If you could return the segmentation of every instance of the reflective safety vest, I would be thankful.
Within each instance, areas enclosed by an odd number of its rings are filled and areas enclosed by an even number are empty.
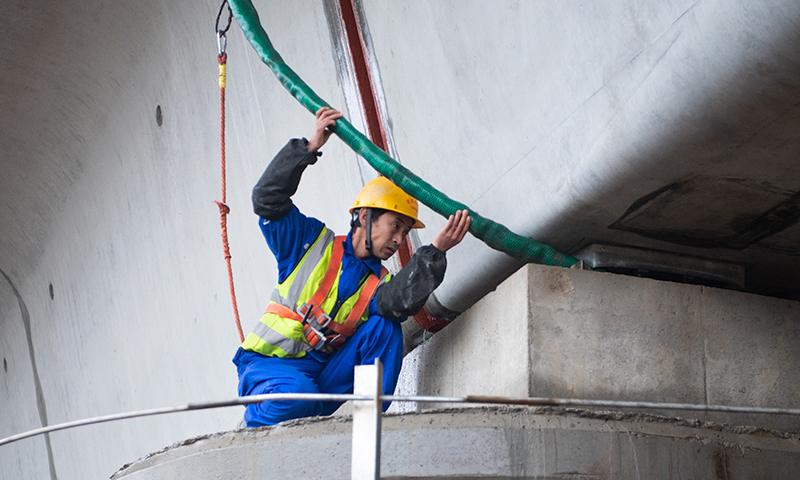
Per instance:
[[[338,350],[369,317],[368,306],[379,285],[389,279],[383,266],[380,279],[373,272],[364,278],[356,292],[342,301],[338,301],[338,289],[345,236],[336,236],[324,226],[320,234],[288,277],[276,287],[272,294],[268,307],[258,323],[242,344],[244,350],[256,352],[266,356],[294,358],[303,357],[308,351],[315,350],[332,353]]]

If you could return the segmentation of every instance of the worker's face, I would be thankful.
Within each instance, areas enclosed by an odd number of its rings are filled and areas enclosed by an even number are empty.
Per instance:
[[[414,221],[410,217],[395,212],[387,211],[378,218],[372,225],[372,237],[373,251],[374,255],[382,260],[386,260],[394,254],[405,241],[406,237],[412,226]]]

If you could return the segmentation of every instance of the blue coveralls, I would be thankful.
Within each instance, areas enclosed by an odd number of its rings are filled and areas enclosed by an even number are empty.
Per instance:
[[[337,353],[330,355],[315,350],[300,359],[269,357],[239,348],[232,362],[237,366],[239,379],[238,394],[242,396],[272,393],[327,393],[340,394],[353,392],[354,366],[372,364],[377,357],[384,365],[383,394],[393,394],[402,364],[403,338],[400,323],[382,317],[378,312],[375,296],[369,304],[369,318]],[[277,259],[280,283],[289,276],[322,229],[323,223],[312,217],[305,216],[293,205],[289,214],[278,220],[259,219],[260,226],[269,247]],[[331,415],[342,402],[296,401],[271,401],[247,406],[244,418],[248,427],[271,425],[290,419],[320,415]],[[345,299],[357,291],[360,282],[370,270],[380,276],[381,263],[379,259],[360,260],[355,257],[351,237],[349,233],[344,247],[338,295],[339,299]],[[390,403],[384,402],[384,412]]]

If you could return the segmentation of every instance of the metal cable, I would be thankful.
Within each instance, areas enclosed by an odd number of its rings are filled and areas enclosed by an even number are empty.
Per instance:
[[[378,400],[383,401],[429,403],[460,403],[541,406],[615,408],[672,410],[758,414],[800,415],[800,409],[764,407],[749,407],[718,405],[620,401],[535,397],[521,398],[469,395],[465,397],[409,396],[381,395]],[[330,401],[334,402],[353,401],[369,401],[375,398],[365,395],[343,394],[290,394],[267,394],[235,398],[230,400],[191,403],[184,405],[103,416],[63,423],[32,430],[1,439],[0,446],[45,433],[81,426],[133,418],[180,412],[245,405],[267,401]]]

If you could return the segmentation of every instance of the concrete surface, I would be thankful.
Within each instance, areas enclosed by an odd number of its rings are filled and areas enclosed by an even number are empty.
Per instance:
[[[363,3],[381,73],[395,140],[403,163],[445,193],[514,230],[570,253],[594,242],[634,245],[728,260],[748,265],[748,290],[768,294],[791,291],[798,282],[800,231],[796,225],[739,251],[726,248],[696,248],[668,241],[680,233],[696,237],[711,225],[723,230],[759,216],[748,207],[766,200],[775,187],[785,199],[800,191],[800,176],[794,167],[800,146],[800,109],[800,3],[795,1],[697,0],[591,2],[567,1],[420,2],[411,4],[367,0]],[[450,271],[437,297],[446,307],[463,312],[520,265],[469,237],[466,246],[450,253]],[[748,203],[708,187],[680,197],[674,209],[661,209],[650,228],[662,230],[654,239],[610,227],[638,200],[673,183],[701,174],[720,181],[731,179],[760,190],[762,195]],[[434,218],[420,236],[428,242],[444,221]],[[765,259],[780,251],[786,256],[774,263]]]
[[[150,1],[119,3],[80,1],[1,2],[0,13],[15,29],[1,33],[5,88],[0,92],[0,155],[1,159],[0,268],[11,282],[0,276],[0,376],[0,438],[51,424],[104,415],[236,396],[237,378],[231,359],[239,343],[233,318],[219,228],[219,211],[213,201],[220,199],[219,94],[214,22],[220,2]],[[229,228],[239,308],[245,330],[260,317],[276,278],[274,259],[263,241],[250,205],[250,190],[272,156],[290,137],[308,135],[313,121],[268,73],[234,25],[228,41],[227,136]],[[229,430],[239,423],[243,410],[227,409],[106,424],[64,431],[33,439],[0,447],[0,479],[104,479],[126,462],[173,442],[204,433]],[[309,83],[331,87],[320,92],[333,103],[341,104],[324,13],[316,2],[271,2],[262,19],[285,55],[307,60],[296,68]],[[321,162],[304,177],[304,189],[295,197],[306,213],[324,218],[340,233],[347,229],[347,208],[361,186],[354,155],[333,141]],[[156,106],[162,108],[163,124],[156,124]],[[28,309],[24,315],[14,289]],[[314,200],[320,194],[327,197],[323,205]]]
[[[526,396],[793,408],[800,403],[800,355],[796,347],[800,341],[800,302],[770,298],[740,292],[588,271],[530,265],[521,269],[447,328],[406,356],[397,394],[457,396],[468,395]],[[746,416],[715,413],[700,418],[800,432],[800,418],[788,416]]]
[[[593,242],[616,243],[711,257],[747,265],[747,290],[793,298],[800,292],[800,227],[792,223],[800,181],[796,163],[800,126],[800,4],[794,0],[739,0],[582,2],[555,0],[535,2],[383,2],[357,1],[364,14],[394,150],[405,165],[456,199],[517,231],[571,252]],[[237,346],[218,225],[219,174],[216,40],[212,27],[219,1],[8,0],[0,2],[1,28],[0,149],[0,376],[0,438],[50,424],[94,416],[229,397],[235,392],[236,376],[230,360]],[[249,190],[270,158],[290,137],[308,135],[312,120],[261,64],[234,24],[228,42],[227,134],[229,227],[239,307],[245,330],[260,316],[275,280],[275,265],[250,212]],[[232,408],[63,431],[0,448],[0,478],[104,478],[120,465],[174,441],[234,427],[242,411]],[[617,343],[629,356],[623,367],[683,372],[691,382],[677,390],[701,397],[769,403],[797,388],[791,374],[755,375],[780,359],[794,330],[765,313],[759,320],[773,340],[751,348],[748,328],[731,328],[725,345],[708,335],[707,365],[652,365]],[[283,57],[325,99],[358,118],[358,103],[350,100],[329,9],[319,1],[256,0],[263,24]],[[317,165],[307,171],[295,200],[305,213],[325,220],[336,232],[347,230],[347,209],[365,179],[357,158],[334,139]],[[520,266],[472,239],[450,253],[447,278],[438,294],[445,308],[466,310]],[[743,249],[703,248],[675,242],[717,218],[712,236],[777,225],[784,229]],[[746,376],[781,386],[774,392],[700,387],[700,371]],[[689,176],[726,189],[699,188],[694,196],[677,187],[644,203],[642,216],[610,229],[638,201]],[[528,361],[534,370],[542,358],[520,359],[517,339],[500,366]],[[423,211],[428,228],[420,239],[428,243],[444,222]],[[518,393],[518,379],[509,374],[500,393]],[[664,310],[682,308],[682,297],[663,297]],[[655,379],[636,378],[637,391],[650,392]],[[741,351],[740,363],[727,363],[724,348]],[[568,390],[545,376],[533,384]],[[718,194],[744,191],[753,202]],[[688,224],[677,222],[689,211],[696,214]],[[486,384],[497,370],[484,369]],[[626,390],[613,384],[606,393]]]
[[[800,447],[797,436],[778,432],[645,415],[631,416],[595,412],[518,408],[480,408],[385,417],[382,438],[381,478],[392,479],[422,478],[482,479],[512,478],[523,479],[636,479],[645,478],[674,479],[791,478],[800,469]],[[122,469],[113,476],[114,480],[208,479],[213,478],[242,479],[271,478],[350,479],[351,420],[345,417],[293,421],[280,426],[247,431],[229,432],[189,440],[150,455]]]

